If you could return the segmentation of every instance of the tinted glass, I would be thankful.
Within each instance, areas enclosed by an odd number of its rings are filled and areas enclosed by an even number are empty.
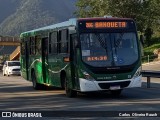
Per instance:
[[[8,66],[20,66],[20,62],[8,62]]]
[[[117,66],[121,66],[130,65],[137,61],[138,59],[138,52],[136,34],[133,32],[125,32],[121,33],[82,33],[80,36],[81,46],[82,56],[82,60],[89,65],[97,67]]]

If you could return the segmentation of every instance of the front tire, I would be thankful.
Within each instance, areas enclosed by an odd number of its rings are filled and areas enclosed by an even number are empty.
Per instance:
[[[36,76],[34,70],[32,73],[32,78],[31,76],[32,80],[32,84],[34,89],[37,90],[41,89],[41,85],[38,83],[37,82]]]
[[[66,96],[70,98],[76,97],[77,95],[77,91],[75,91],[70,88],[69,89],[68,82],[68,81],[65,77],[65,86]]]

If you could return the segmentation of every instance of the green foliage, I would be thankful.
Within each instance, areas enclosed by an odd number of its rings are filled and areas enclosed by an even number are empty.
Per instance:
[[[149,47],[146,47],[144,50],[144,56],[142,58],[142,63],[144,63],[154,61],[157,59],[157,55],[154,55],[153,51],[156,49],[160,48],[160,41],[159,44],[154,44]]]
[[[158,44],[150,45],[152,46],[148,47],[144,48],[144,56],[151,55],[153,55],[153,51],[156,49],[160,48],[160,43]]]
[[[153,41],[152,36],[154,32],[159,30],[160,32],[160,13],[159,15],[160,7],[160,0],[79,0],[76,5],[78,8],[77,12],[76,10],[76,15],[79,17],[97,17],[101,16],[108,15],[125,18],[133,18],[136,22],[138,31],[140,31],[140,34],[144,34],[146,39],[145,42],[145,46],[149,46],[151,45]]]
[[[84,17],[82,18],[87,17],[97,17],[104,16],[107,10],[106,11],[107,2],[106,2],[103,0],[79,0],[76,5],[77,7],[78,5],[78,10],[75,12],[78,17]]]
[[[97,17],[106,15],[110,15],[118,17],[123,17],[132,18],[137,22],[138,30],[142,32],[147,28],[151,28],[158,24],[158,19],[160,16],[159,12],[160,10],[160,0],[143,0],[145,1],[139,0],[79,0],[76,5],[78,8],[77,12],[76,10],[76,15],[79,17]]]

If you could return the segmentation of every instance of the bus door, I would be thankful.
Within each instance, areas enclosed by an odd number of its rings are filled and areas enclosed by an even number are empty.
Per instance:
[[[29,49],[27,40],[23,40],[23,42],[21,44],[21,73],[23,77],[27,80],[29,80],[28,70],[29,66],[28,67],[29,61],[29,50],[27,49]]]
[[[71,74],[73,81],[73,83],[72,84],[77,86],[74,87],[78,86],[79,82],[78,83],[78,78],[77,63],[77,46],[78,48],[77,34],[71,34],[70,36],[71,40],[70,38],[71,42],[70,41],[71,45],[69,46],[71,46],[70,51],[72,52],[70,52],[71,66]]]
[[[26,72],[27,76],[26,74],[27,79],[29,79],[29,74],[28,73],[29,65],[28,67],[29,63],[29,54],[28,43],[29,42],[25,41],[25,51],[26,49],[25,53],[26,59],[25,58],[26,62]]]
[[[48,82],[48,37],[44,37],[46,38],[42,38],[42,45],[41,43],[42,47],[42,50],[41,48],[42,52],[41,51],[42,54],[42,72],[43,76],[42,74],[43,78],[43,82],[46,83]]]

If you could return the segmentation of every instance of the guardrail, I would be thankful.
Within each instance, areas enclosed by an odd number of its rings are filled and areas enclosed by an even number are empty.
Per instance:
[[[4,37],[0,36],[0,46],[20,46],[20,38],[18,37]]]
[[[147,77],[147,88],[150,88],[150,85],[151,77],[156,78],[160,78],[160,71],[154,71],[146,70],[142,70],[142,72],[141,72],[143,77]]]
[[[5,37],[0,36],[0,42],[20,42],[20,38],[19,37],[15,37],[7,36],[9,37],[5,36]]]
[[[156,55],[148,55],[146,56],[142,56],[142,63],[149,63],[155,61],[157,61],[155,60],[159,57]]]

